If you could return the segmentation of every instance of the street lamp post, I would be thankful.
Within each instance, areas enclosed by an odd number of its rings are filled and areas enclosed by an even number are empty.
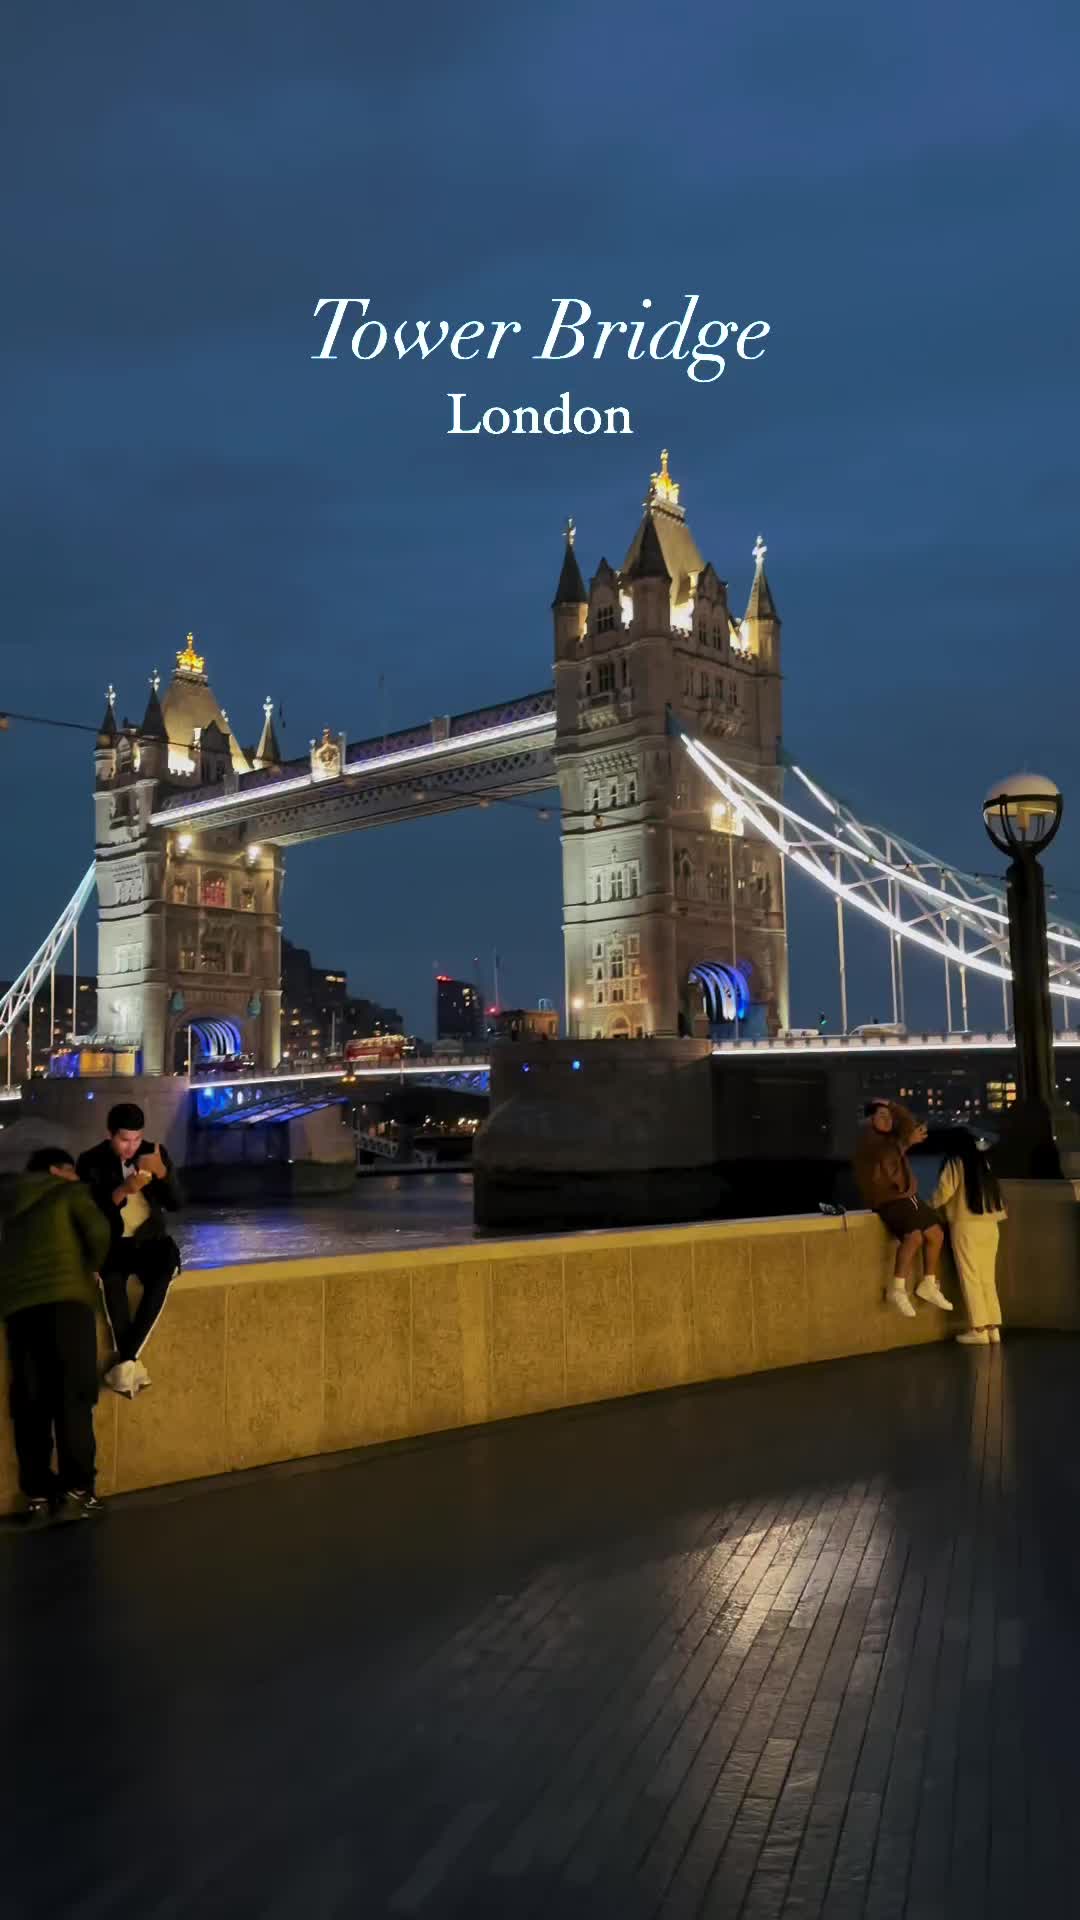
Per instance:
[[[1006,1119],[995,1158],[999,1173],[1016,1178],[1073,1178],[1080,1169],[1080,1120],[1058,1096],[1054,1066],[1044,875],[1039,855],[1051,843],[1060,825],[1064,803],[1058,787],[1042,775],[1018,774],[996,784],[983,803],[984,825],[995,847],[1011,856],[1007,880],[1014,1030],[1017,1061],[1017,1102]]]

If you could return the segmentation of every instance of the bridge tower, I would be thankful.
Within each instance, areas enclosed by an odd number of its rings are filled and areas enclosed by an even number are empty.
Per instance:
[[[268,701],[259,746],[246,751],[239,746],[209,686],[205,663],[189,634],[163,699],[155,672],[142,724],[117,724],[111,688],[95,751],[96,868],[99,909],[98,1032],[83,1039],[114,1050],[141,1054],[141,1072],[155,1076],[182,1068],[190,1044],[194,1059],[249,1052],[263,1069],[276,1065],[280,1055],[281,995],[280,908],[283,862],[279,848],[252,846],[242,825],[203,834],[173,831],[154,819],[166,797],[276,763],[280,758]]]
[[[620,572],[602,558],[586,590],[571,522],[553,607],[557,706],[556,754],[562,801],[565,974],[569,1033],[587,1039],[735,1032],[767,1034],[789,1021],[783,862],[711,788],[669,729],[669,720],[702,739],[772,794],[779,795],[781,715],[780,621],[765,571],[765,542],[754,545],[755,573],[742,620],[729,610],[726,584],[698,550],[664,452]]]

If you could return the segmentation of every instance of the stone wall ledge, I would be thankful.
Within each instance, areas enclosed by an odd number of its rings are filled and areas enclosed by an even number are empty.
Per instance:
[[[155,1385],[131,1404],[103,1391],[97,1414],[101,1492],[108,1495],[631,1395],[784,1367],[940,1341],[964,1324],[955,1279],[944,1276],[959,1310],[951,1316],[919,1304],[915,1320],[903,1319],[884,1303],[895,1248],[873,1215],[855,1213],[594,1231],[192,1270],[180,1277],[145,1356]],[[1009,1193],[1012,1219],[1002,1242],[999,1282],[1007,1325],[1080,1327],[1080,1211],[1074,1189],[1021,1183]],[[0,1422],[0,1509],[17,1504],[17,1480],[9,1421]]]

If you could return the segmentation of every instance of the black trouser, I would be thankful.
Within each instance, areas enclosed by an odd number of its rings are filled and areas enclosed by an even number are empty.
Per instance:
[[[7,1319],[11,1375],[10,1402],[21,1490],[29,1498],[41,1498],[58,1491],[92,1491],[95,1478],[95,1441],[92,1415],[98,1392],[95,1313],[92,1308],[76,1301],[65,1301],[21,1309]],[[57,1459],[57,1475],[52,1472],[54,1435]]]
[[[148,1339],[163,1309],[169,1285],[181,1267],[180,1254],[175,1242],[168,1236],[149,1240],[122,1240],[111,1249],[101,1277],[107,1315],[118,1361],[126,1361],[137,1358]],[[127,1284],[130,1275],[141,1283],[142,1294],[134,1315],[130,1311]]]

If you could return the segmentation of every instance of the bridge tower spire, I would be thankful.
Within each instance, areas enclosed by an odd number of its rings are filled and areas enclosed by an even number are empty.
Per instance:
[[[566,523],[564,556],[552,606],[553,613],[556,658],[575,659],[585,628],[588,598],[575,550],[576,528],[571,517]]]
[[[619,573],[600,560],[572,647],[556,643],[556,757],[562,797],[565,961],[569,1032],[586,1039],[715,1031],[736,1001],[745,1011],[740,1030],[766,1033],[787,1022],[787,954],[780,855],[723,807],[678,740],[681,730],[713,741],[769,791],[780,792],[778,622],[760,555],[751,629],[741,628],[729,609],[725,583],[698,550],[665,449],[649,482],[641,518]],[[711,999],[699,981],[724,983]]]

